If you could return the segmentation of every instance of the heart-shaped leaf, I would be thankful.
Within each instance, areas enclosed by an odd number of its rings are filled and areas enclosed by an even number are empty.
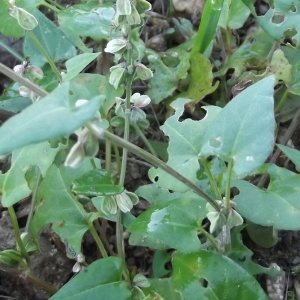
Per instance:
[[[31,231],[34,237],[36,237],[38,233],[45,224],[52,224],[52,228],[69,247],[78,255],[81,251],[81,243],[82,237],[89,227],[91,223],[99,215],[91,213],[87,213],[80,202],[72,195],[70,188],[72,182],[75,178],[92,169],[92,166],[89,159],[85,159],[78,168],[74,169],[62,166],[58,169],[55,165],[52,165],[38,189],[38,199],[42,199],[42,201],[36,210],[31,225]]]
[[[172,107],[176,110],[175,114],[167,120],[161,128],[165,134],[169,136],[169,144],[168,149],[169,159],[167,163],[169,165],[193,182],[197,182],[196,174],[200,167],[198,161],[202,146],[206,140],[205,139],[206,133],[208,129],[215,120],[215,118],[222,108],[211,106],[205,107],[207,114],[205,118],[200,121],[196,121],[189,119],[179,122],[179,118],[183,112],[183,105],[191,101],[188,99],[178,99],[172,103]],[[188,190],[185,184],[176,180],[172,177],[161,170],[153,168],[149,170],[149,178],[158,185],[167,189],[179,192],[183,192]]]
[[[239,189],[239,194],[233,199],[236,203],[236,210],[244,217],[253,223],[265,226],[274,226],[275,229],[286,230],[300,230],[300,205],[299,201],[300,191],[300,175],[275,166],[271,166],[268,171],[271,177],[271,181],[267,190],[262,190],[251,184],[245,181],[239,180],[234,181],[234,186]]]
[[[96,169],[90,171],[75,179],[73,183],[72,191],[77,194],[89,196],[110,196],[122,193],[124,189],[121,185],[114,185],[112,176],[107,170],[101,169]]]
[[[218,253],[205,250],[195,253],[187,254],[175,253],[173,257],[173,276],[172,276],[174,288],[182,293],[184,299],[192,300],[207,299],[217,299],[221,300],[228,299],[254,299],[267,300],[268,298],[256,280],[245,270],[231,260],[229,258]]]
[[[202,221],[205,217],[207,212],[205,206],[205,201],[199,198],[195,199],[185,198],[181,198],[161,205],[156,205],[139,216],[128,229],[131,234],[129,241],[132,245],[139,245],[161,250],[170,248],[174,248],[183,251],[192,251],[199,250],[201,246],[197,233],[200,225]]]
[[[62,300],[60,299],[69,300],[96,299],[101,295],[101,298],[113,300],[131,300],[131,293],[126,284],[122,279],[123,263],[121,259],[117,257],[110,257],[98,260],[94,262],[82,271],[59,290],[55,295],[50,298],[50,300]]]
[[[213,155],[218,156],[225,161],[233,160],[234,165],[233,169],[236,174],[241,177],[245,176],[256,169],[264,163],[273,148],[274,140],[275,121],[273,107],[273,102],[274,76],[269,76],[247,88],[230,101],[228,105],[222,109],[209,128],[207,134],[205,143],[202,149],[201,155],[205,157]]]

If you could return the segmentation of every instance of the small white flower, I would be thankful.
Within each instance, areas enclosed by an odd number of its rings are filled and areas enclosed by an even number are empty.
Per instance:
[[[130,15],[132,10],[132,9],[131,5],[130,0],[117,0],[116,3],[116,8],[117,14],[122,15]]]
[[[139,93],[134,93],[131,97],[130,101],[133,105],[133,107],[140,108],[147,106],[151,101],[150,97],[146,95],[142,95]]]

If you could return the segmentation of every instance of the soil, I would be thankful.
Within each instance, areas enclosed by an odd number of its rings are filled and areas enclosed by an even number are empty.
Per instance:
[[[270,248],[263,248],[254,243],[245,235],[245,243],[254,253],[253,260],[263,266],[268,267],[272,264],[278,264],[285,272],[285,276],[280,278],[275,282],[264,276],[257,277],[259,281],[264,288],[269,291],[274,287],[275,293],[272,297],[270,293],[270,299],[284,299],[288,290],[294,290],[298,279],[291,271],[300,264],[300,232],[280,231],[277,245]],[[75,262],[67,258],[64,246],[53,233],[49,226],[43,230],[39,238],[41,252],[36,252],[31,255],[32,271],[34,275],[55,287],[59,288],[74,276],[72,269]],[[35,300],[42,300],[49,299],[50,295],[38,288],[24,275],[12,270],[0,267],[0,299]],[[127,266],[137,267],[145,274],[151,274],[152,251],[143,247],[134,247],[126,244]],[[133,191],[138,187],[150,182],[147,175],[149,166],[134,157],[130,157],[126,182],[127,189]],[[169,25],[165,22],[162,27],[155,24],[147,24],[147,34],[144,33],[147,45],[159,51],[165,51],[168,45],[164,32]],[[174,1],[175,7],[174,17],[184,17],[190,19],[196,27],[198,23],[202,8],[201,1]],[[10,219],[6,210],[0,207],[0,250],[16,248],[14,234]],[[108,242],[114,246],[115,240],[114,224],[101,220],[101,227],[105,229]],[[26,218],[28,202],[24,202],[15,206],[21,229]],[[2,48],[0,48],[0,61],[10,67],[15,66],[18,62]],[[152,2],[154,10],[158,13],[163,15],[168,10],[168,1],[158,0]],[[17,40],[0,36],[1,40],[8,44],[21,54],[22,40]],[[137,215],[146,210],[148,206],[147,202],[141,200],[139,204],[135,207],[133,213]],[[296,131],[291,140],[296,149],[300,149],[300,131]],[[95,249],[93,241],[87,234],[84,238],[84,249]],[[9,80],[0,74],[0,94],[8,86]],[[88,262],[98,258],[96,251],[85,252]],[[240,30],[239,35],[243,37],[253,22],[251,20]],[[147,134],[162,137],[155,125]],[[265,1],[258,1],[258,9],[265,10],[266,6]],[[2,165],[2,172],[7,172],[7,165]],[[156,107],[157,111],[161,111],[162,107]],[[285,128],[290,124],[281,124]],[[134,142],[138,144],[139,140],[135,138]]]

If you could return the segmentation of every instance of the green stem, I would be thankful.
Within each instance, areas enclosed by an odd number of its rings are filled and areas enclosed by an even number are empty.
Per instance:
[[[57,6],[50,5],[52,4],[45,2],[47,1],[44,1],[40,4],[42,5],[57,13],[58,12],[61,10],[56,7]]]
[[[228,211],[231,207],[230,200],[231,200],[230,196],[231,186],[231,182],[233,167],[233,159],[230,159],[228,163],[227,170],[227,178],[225,194],[225,206]]]
[[[61,75],[59,71],[55,65],[53,61],[49,55],[45,50],[44,48],[39,41],[33,32],[34,31],[27,31],[30,36],[38,48],[47,60],[53,71],[56,74],[60,81],[62,81],[62,79]]]
[[[216,250],[217,251],[219,251],[219,248],[217,243],[216,242],[214,237],[210,234],[201,226],[200,225],[199,229],[204,236],[208,239]]]
[[[22,255],[25,259],[28,265],[30,264],[30,259],[28,254],[21,239],[20,235],[21,235],[17,218],[13,207],[9,205],[8,210],[9,214],[11,219],[14,231],[15,238],[18,246]]]
[[[38,175],[32,192],[32,196],[30,210],[28,214],[27,220],[25,228],[25,231],[28,232],[31,221],[35,207],[36,207],[37,191],[41,178],[42,178],[40,170],[38,170]]]
[[[206,159],[202,158],[203,159],[200,159],[201,164],[204,168],[206,174],[208,178],[213,189],[215,195],[217,199],[218,199],[222,200],[222,196],[215,180],[215,179],[212,174],[209,167],[208,168],[208,163]]]
[[[24,78],[6,66],[0,62],[0,72],[2,73],[14,81],[15,81],[25,86],[38,95],[42,97],[46,96],[47,94],[47,92],[37,85]]]
[[[146,146],[152,154],[153,155],[157,157],[158,157],[157,153],[156,152],[152,146],[149,142],[148,140],[141,129],[140,129],[138,125],[134,124],[134,128],[143,141]]]
[[[25,60],[21,55],[8,45],[7,44],[3,42],[4,41],[0,39],[0,46],[4,48],[6,50],[12,55],[19,60],[23,62]]]
[[[26,279],[37,286],[41,288],[45,291],[52,295],[56,293],[57,291],[58,290],[54,287],[48,284],[40,279],[34,275],[30,273],[27,273],[26,275]]]
[[[47,2],[51,4],[53,6],[57,7],[59,10],[63,10],[64,8],[64,7],[52,0],[47,0]]]
[[[276,106],[275,111],[275,113],[278,113],[286,102],[287,98],[289,94],[289,90],[287,87],[283,94],[279,102]]]
[[[211,197],[195,184],[182,175],[162,161],[156,157],[146,151],[135,145],[105,130],[101,136],[95,132],[92,133],[98,138],[102,139],[104,138],[110,140],[114,144],[120,147],[125,148],[129,151],[148,162],[156,167],[161,168],[161,169],[186,185],[190,188],[197,194],[203,198],[213,206],[216,211],[220,211],[220,207],[216,200]]]
[[[108,256],[108,255],[104,246],[95,229],[93,223],[90,223],[89,226],[89,230],[93,237],[98,247],[103,258],[109,257]]]

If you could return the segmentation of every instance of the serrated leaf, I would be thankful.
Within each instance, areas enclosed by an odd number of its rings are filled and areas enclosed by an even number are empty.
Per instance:
[[[86,53],[80,54],[66,61],[67,74],[63,75],[63,80],[66,81],[73,79],[76,76],[91,62],[98,56],[100,55],[100,51],[96,53]]]
[[[66,38],[62,31],[57,27],[43,14],[40,11],[36,10],[31,13],[37,18],[39,25],[32,31],[44,49],[48,54],[54,62],[63,59],[68,59],[76,55],[76,51],[75,47],[70,40]],[[30,57],[31,63],[40,66],[41,66],[48,61],[41,52],[28,33],[26,33],[25,36],[23,48],[24,55]]]
[[[12,156],[12,161],[10,169],[5,174],[1,174],[0,176],[5,178],[4,179],[1,189],[2,198],[1,202],[4,207],[11,206],[21,200],[27,197],[31,194],[31,190],[26,180],[26,174],[30,167],[34,166],[38,166],[42,176],[44,177],[48,169],[54,161],[56,155],[60,148],[52,148],[48,142],[43,142],[43,143],[31,145],[22,148],[18,150],[13,151]]]
[[[227,299],[254,299],[267,300],[268,298],[256,280],[246,271],[227,257],[217,253],[205,250],[197,253],[187,254],[175,253],[173,257],[173,274],[172,279],[174,288],[179,291],[180,291],[184,298],[189,300],[210,299],[222,300]]]
[[[275,229],[282,230],[300,230],[300,206],[299,202],[300,188],[300,175],[294,173],[279,167],[271,166],[268,170],[271,177],[271,183],[266,191],[260,189],[248,182],[239,180],[234,181],[234,186],[239,189],[239,194],[233,199],[236,203],[236,209],[243,217],[256,224],[267,226],[274,226]]]
[[[144,246],[160,250],[171,248],[177,249],[184,252],[197,250],[201,248],[201,245],[197,235],[197,232],[202,221],[205,217],[207,212],[205,207],[206,203],[203,199],[198,199],[180,198],[168,203],[152,207],[138,217],[128,229],[131,235],[129,240],[130,244]]]
[[[191,100],[187,99],[178,99],[172,103],[172,107],[176,110],[175,114],[169,118],[167,120],[161,128],[165,134],[169,136],[169,144],[168,149],[169,159],[167,163],[169,165],[193,182],[197,182],[196,174],[200,167],[198,162],[201,149],[205,141],[206,132],[213,122],[214,122],[215,118],[221,110],[221,108],[212,106],[203,107],[207,110],[207,114],[203,120],[199,121],[194,121],[189,118],[179,123],[179,119],[183,111],[183,106]],[[159,169],[152,169],[149,170],[149,178],[158,185],[167,189],[179,192],[187,191],[188,189],[183,183],[176,180],[171,176]]]
[[[125,190],[122,186],[114,184],[112,175],[106,170],[102,169],[96,169],[87,172],[82,175],[74,180],[72,190],[73,192],[81,195],[92,196],[110,196],[122,193]]]
[[[85,172],[92,169],[92,165],[87,158],[78,168],[74,169],[62,166],[58,168],[54,165],[52,165],[38,189],[38,199],[42,199],[42,201],[36,210],[31,223],[31,231],[33,236],[36,237],[44,225],[51,223],[52,225],[52,229],[60,236],[61,240],[67,243],[76,254],[81,253],[81,241],[84,234],[88,229],[92,220],[99,216],[86,212],[82,205],[74,196],[71,192],[70,187],[73,180]]]
[[[275,120],[273,108],[273,102],[274,76],[269,76],[254,84],[243,91],[230,101],[227,105],[218,115],[213,123],[209,128],[207,134],[207,140],[203,146],[201,155],[205,157],[213,155],[218,156],[225,161],[233,160],[234,165],[233,169],[236,174],[241,177],[245,176],[263,164],[273,148],[274,140]]]
[[[55,295],[50,298],[50,300],[62,300],[60,299],[69,300],[96,299],[101,295],[101,298],[113,300],[131,300],[131,293],[126,284],[122,279],[123,264],[121,259],[117,257],[110,257],[97,260],[89,265],[86,269],[82,271],[59,290]]]
[[[67,84],[63,84],[45,97],[39,101],[34,103],[25,109],[20,113],[11,118],[2,125],[0,129],[0,154],[6,154],[16,149],[32,143],[40,142],[64,136],[73,132],[88,121],[99,110],[101,98],[94,98],[84,105],[79,107],[71,107],[69,103],[69,89]]]
[[[114,9],[111,6],[95,4],[89,3],[91,4],[81,4],[73,5],[57,13],[58,20],[61,29],[72,42],[80,49],[85,52],[89,52],[90,51],[84,44],[81,39],[81,37],[89,37],[96,41],[103,40],[109,40],[113,32],[111,26],[112,19],[115,13]]]
[[[254,5],[252,0],[242,0],[248,7],[253,15],[254,15],[260,26],[271,36],[278,41],[283,41],[283,39],[287,37],[293,39],[299,48],[300,42],[300,17],[298,13],[296,13],[300,11],[300,5],[299,1],[295,0],[274,0],[274,8],[270,8],[263,16],[257,16]]]

